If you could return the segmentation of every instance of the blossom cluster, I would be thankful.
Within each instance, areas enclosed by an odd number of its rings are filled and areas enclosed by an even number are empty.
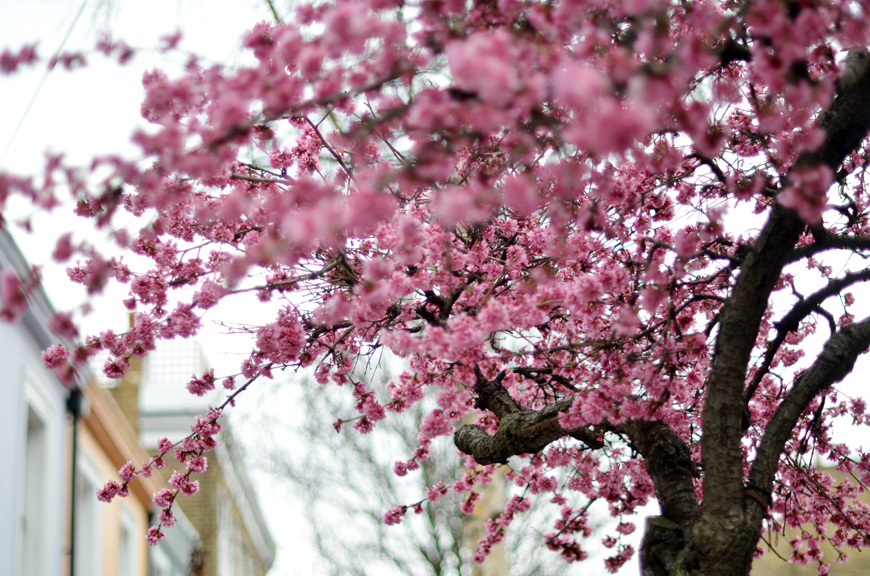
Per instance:
[[[158,524],[150,527],[146,535],[147,542],[152,545],[159,543],[165,536],[163,529],[173,527],[175,523],[172,507],[178,495],[192,496],[199,492],[200,485],[198,480],[191,479],[192,474],[203,474],[207,469],[207,458],[204,453],[216,447],[215,435],[222,429],[218,421],[221,416],[221,409],[211,409],[206,415],[197,417],[195,423],[191,425],[191,434],[179,442],[173,443],[165,437],[158,441],[158,453],[137,470],[132,462],[127,462],[118,472],[122,483],[112,480],[97,490],[97,499],[103,502],[110,503],[115,496],[125,497],[129,495],[129,484],[138,476],[151,477],[155,470],[163,470],[166,465],[164,458],[167,454],[174,451],[174,456],[179,463],[186,463],[185,471],[175,470],[166,480],[171,488],[162,488],[153,495],[153,502],[161,510],[158,517]]]

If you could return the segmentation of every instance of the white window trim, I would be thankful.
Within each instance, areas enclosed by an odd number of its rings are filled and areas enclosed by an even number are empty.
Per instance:
[[[170,576],[172,573],[172,566],[168,555],[158,545],[150,549],[150,563],[153,569],[150,576]]]
[[[96,494],[95,490],[89,493],[83,492],[83,499],[90,499],[86,502],[94,512],[93,525],[90,529],[88,535],[91,539],[92,553],[96,563],[94,576],[101,574],[103,569],[101,549],[103,528],[102,523],[103,509],[96,499]],[[78,449],[76,467],[76,473],[81,475],[95,489],[102,485],[102,477],[98,468],[87,453]],[[82,533],[77,533],[76,543],[77,549],[76,554],[80,555],[82,551]],[[76,513],[80,514],[83,502],[79,502],[76,506]],[[77,558],[76,574],[82,573],[78,564],[81,560]],[[83,490],[81,484],[77,482],[76,491]],[[78,518],[74,524],[78,531]]]
[[[47,532],[42,539],[43,560],[40,572],[33,576],[43,576],[50,573],[54,564],[61,560],[51,556],[53,550],[60,551],[60,527],[62,520],[61,489],[56,482],[62,482],[65,476],[62,472],[63,461],[62,448],[58,439],[62,437],[63,419],[57,417],[45,385],[30,369],[26,368],[22,376],[23,390],[19,412],[19,424],[18,494],[17,522],[20,522],[24,514],[25,499],[20,497],[24,494],[26,479],[26,461],[29,412],[33,411],[43,424],[45,437],[44,462],[44,481],[41,515],[41,524]],[[23,568],[24,542],[20,528],[16,525],[16,545],[15,574],[22,574]]]
[[[134,516],[126,502],[122,502],[120,518],[121,536],[122,539],[119,551],[119,575],[124,576],[133,576],[140,573],[140,553],[141,547],[137,537],[139,530]],[[123,555],[124,549],[124,544],[123,540],[125,532],[130,536],[130,553],[128,570],[125,571]]]

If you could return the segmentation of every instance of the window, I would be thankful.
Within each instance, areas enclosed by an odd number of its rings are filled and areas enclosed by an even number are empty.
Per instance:
[[[22,469],[23,474],[21,489],[19,521],[20,563],[19,575],[40,575],[45,573],[44,559],[46,554],[43,536],[47,527],[45,503],[46,481],[47,435],[47,427],[45,422],[29,402],[26,411],[26,431],[24,445]]]
[[[125,505],[121,509],[120,528],[119,571],[118,574],[122,576],[130,576],[139,573],[139,540],[137,537],[137,529],[135,519]]]
[[[60,560],[62,509],[62,487],[63,479],[61,442],[63,415],[61,406],[33,375],[25,371],[20,419],[18,457],[18,470],[15,575],[20,576],[48,576],[58,570]]]
[[[165,552],[158,546],[150,547],[150,555],[151,563],[150,570],[151,576],[171,576],[171,564],[169,559]]]
[[[75,540],[75,554],[76,574],[83,576],[97,576],[102,573],[101,541],[101,505],[94,496],[100,483],[100,474],[85,453],[79,450],[76,463]]]

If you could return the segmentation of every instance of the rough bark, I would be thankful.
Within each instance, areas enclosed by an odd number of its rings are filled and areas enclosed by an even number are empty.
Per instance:
[[[569,409],[572,402],[570,398],[559,401],[540,410],[524,410],[501,384],[504,374],[500,374],[493,380],[488,380],[476,369],[477,381],[474,389],[477,394],[477,405],[494,413],[500,420],[498,432],[492,436],[477,425],[463,425],[454,434],[454,443],[459,450],[474,457],[476,462],[482,465],[506,462],[508,458],[515,455],[538,452],[557,439],[570,435],[593,448],[601,448],[603,444],[594,430],[585,428],[566,430],[561,427],[558,421],[558,414]]]
[[[711,575],[747,574],[751,565],[752,554],[760,533],[760,520],[757,516],[758,505],[751,505],[752,514],[746,514],[748,497],[743,482],[743,462],[741,449],[743,408],[742,403],[746,373],[762,317],[773,289],[805,226],[795,213],[777,204],[745,260],[731,295],[723,308],[710,376],[707,382],[707,394],[703,416],[702,452],[706,476],[704,483],[704,502],[701,515],[693,530],[693,551],[690,563],[698,565],[699,573]],[[825,164],[835,171],[849,153],[858,148],[870,129],[870,75],[865,71],[863,77],[846,91],[840,93],[820,116],[819,124],[826,132],[824,143],[818,150],[798,157],[795,168]],[[778,462],[782,448],[774,457]]]
[[[692,483],[697,471],[687,446],[666,423],[641,420],[631,420],[619,426],[602,423],[599,430],[623,434],[644,459],[648,471],[653,480],[662,515],[650,523],[642,545],[641,558],[649,558],[657,568],[649,574],[667,574],[691,537],[691,529],[701,509]],[[572,436],[594,449],[604,446],[595,430],[585,428],[565,429],[559,425],[558,414],[569,409],[572,403],[570,398],[553,404],[541,410],[523,410],[500,383],[502,375],[493,380],[487,380],[478,371],[475,389],[478,395],[478,404],[494,412],[500,419],[499,430],[492,436],[477,425],[462,425],[454,436],[455,445],[463,452],[472,455],[480,465],[505,462],[510,456],[540,451],[550,443],[565,436]]]

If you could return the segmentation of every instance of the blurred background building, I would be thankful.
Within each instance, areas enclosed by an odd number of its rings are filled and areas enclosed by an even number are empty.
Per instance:
[[[275,545],[264,519],[247,473],[239,445],[233,435],[231,425],[223,418],[216,451],[208,455],[208,470],[196,478],[200,483],[200,492],[192,497],[180,497],[176,503],[190,520],[201,538],[202,545],[199,558],[195,559],[196,576],[263,576],[271,568],[275,555]],[[161,345],[144,360],[135,359],[124,379],[109,391],[146,448],[154,453],[159,440],[165,436],[176,441],[190,434],[190,426],[197,416],[206,414],[210,406],[216,406],[224,399],[225,391],[218,389],[211,395],[196,397],[187,392],[184,385],[194,374],[201,375],[207,368],[199,343],[193,340],[181,340]],[[171,457],[162,473],[167,479],[173,468]]]
[[[183,385],[202,363],[201,351],[192,341],[168,347],[147,364],[145,378],[139,361],[121,384],[107,390],[86,370],[67,383],[42,365],[42,350],[62,340],[47,328],[54,311],[42,289],[29,294],[29,309],[13,323],[0,323],[0,387],[4,394],[0,407],[0,456],[6,465],[0,476],[0,574],[14,576],[264,576],[274,562],[275,548],[247,476],[239,449],[227,425],[218,437],[218,449],[210,456],[208,472],[200,477],[202,491],[194,497],[182,498],[174,509],[176,524],[158,546],[149,547],[144,537],[158,510],[151,501],[153,493],[166,486],[165,477],[137,478],[130,485],[130,496],[105,504],[97,501],[96,490],[113,478],[128,460],[137,466],[149,460],[157,439],[166,436],[177,440],[189,434],[194,416],[205,412],[210,401],[189,396]],[[7,232],[0,228],[0,272],[13,271],[21,278],[27,278],[31,269]]]

